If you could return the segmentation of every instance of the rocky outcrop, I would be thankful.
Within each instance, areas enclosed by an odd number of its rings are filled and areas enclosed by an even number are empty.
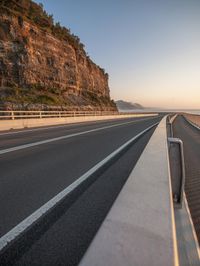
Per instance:
[[[110,100],[108,81],[108,75],[87,56],[83,48],[83,45],[73,40],[73,35],[65,35],[60,38],[58,34],[60,29],[65,29],[59,26],[50,25],[46,26],[38,24],[27,16],[25,12],[23,13],[23,0],[19,1],[3,1],[0,7],[0,98],[0,102],[4,107],[36,109],[41,108],[84,109],[117,110],[114,102]],[[41,7],[30,1],[26,0],[41,12]],[[22,4],[21,9],[17,10],[15,5]],[[6,6],[6,2],[13,3],[11,6]],[[28,10],[30,6],[25,5]]]

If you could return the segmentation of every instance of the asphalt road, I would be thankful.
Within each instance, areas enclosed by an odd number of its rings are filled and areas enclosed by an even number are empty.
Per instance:
[[[69,134],[73,134],[85,131],[103,127],[111,125],[114,125],[122,123],[127,123],[127,122],[143,120],[149,118],[127,118],[125,119],[119,119],[103,121],[91,122],[84,122],[75,124],[61,125],[44,127],[15,130],[5,131],[0,131],[0,150],[5,149],[6,149],[20,145],[22,145],[45,140],[51,138],[56,138],[65,135]]]
[[[131,138],[151,125],[160,120],[160,118],[146,119],[127,119],[112,121],[74,125],[69,125],[65,127],[59,127],[9,134],[3,134],[0,136],[1,142],[1,147],[0,151],[13,147],[17,147],[26,144],[64,136],[71,134],[71,137],[53,141],[49,143],[40,143],[39,145],[31,147],[23,147],[22,149],[8,152],[0,155],[0,167],[1,171],[0,184],[0,236],[3,235],[70,184],[89,169]],[[77,265],[112,204],[118,194],[140,155],[153,131],[151,130],[137,141],[122,157],[115,162],[92,184],[86,189],[80,191],[76,198],[66,210],[49,224],[40,235],[35,236],[27,246],[20,249],[24,252],[19,254],[11,264],[20,265]],[[79,133],[89,131],[83,134],[73,136],[73,134]]]
[[[175,120],[173,127],[174,136],[180,138],[183,142],[184,147],[185,167],[186,173],[185,190],[188,203],[195,228],[199,242],[200,244],[200,130],[197,129],[190,125],[183,117],[179,116]]]

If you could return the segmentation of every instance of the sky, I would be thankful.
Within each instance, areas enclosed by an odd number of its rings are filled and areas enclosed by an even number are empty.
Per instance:
[[[62,25],[70,28],[72,32],[80,38],[92,60],[106,70],[109,75],[109,85],[111,93],[111,97],[115,100],[124,100],[139,103],[147,107],[200,109],[200,0],[98,0],[35,0],[35,2],[42,3],[45,9],[49,14],[53,14],[55,21],[59,21]]]

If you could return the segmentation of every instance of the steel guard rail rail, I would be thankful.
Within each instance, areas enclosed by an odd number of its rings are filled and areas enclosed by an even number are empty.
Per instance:
[[[10,119],[14,120],[17,119],[37,118],[41,118],[68,117],[77,117],[94,116],[98,116],[117,115],[117,116],[124,115],[130,115],[141,116],[141,114],[147,116],[151,116],[156,114],[154,113],[137,113],[131,112],[125,113],[114,111],[46,111],[42,110],[34,111],[36,110],[30,111],[21,111],[23,110],[15,111],[1,111],[0,109],[0,118],[1,120]]]

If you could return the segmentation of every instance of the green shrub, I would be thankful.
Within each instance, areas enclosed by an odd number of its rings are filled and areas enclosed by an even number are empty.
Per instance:
[[[35,100],[37,103],[51,105],[51,104],[55,104],[56,102],[56,101],[53,97],[46,95],[40,95],[38,96],[37,96]]]
[[[30,20],[40,27],[46,30],[54,35],[60,39],[66,41],[76,49],[80,49],[85,55],[84,46],[80,41],[79,37],[73,34],[71,34],[70,29],[61,26],[59,22],[55,23],[54,22],[53,15],[49,15],[43,8],[43,4],[37,4],[30,0],[0,0],[0,11],[5,13],[6,12],[14,13],[16,17],[17,16],[20,27],[24,26],[23,25],[23,20],[26,19]]]

